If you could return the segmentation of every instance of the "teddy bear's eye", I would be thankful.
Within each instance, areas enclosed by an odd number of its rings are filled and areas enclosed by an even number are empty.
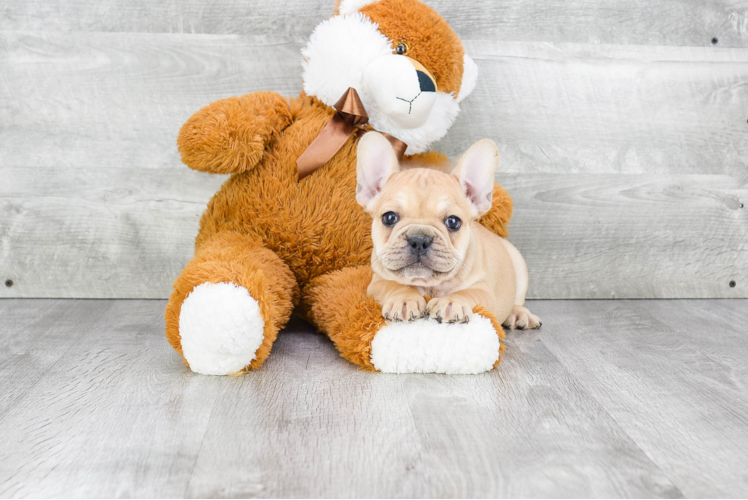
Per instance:
[[[399,220],[399,216],[394,212],[390,211],[383,214],[382,218],[382,222],[385,226],[390,227],[396,225]]]
[[[408,46],[405,42],[400,42],[395,48],[395,50],[396,54],[401,55],[406,55],[408,51],[409,47]]]
[[[450,231],[455,232],[459,230],[461,226],[461,220],[459,217],[455,216],[450,216],[446,218],[444,222],[446,226]]]

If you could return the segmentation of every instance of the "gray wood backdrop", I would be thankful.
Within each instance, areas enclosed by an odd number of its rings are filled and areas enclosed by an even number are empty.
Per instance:
[[[748,94],[748,3],[741,0],[538,0],[480,0],[460,2],[434,0],[429,2],[451,22],[482,70],[475,93],[464,103],[460,119],[437,148],[453,156],[486,135],[499,142],[503,160],[498,179],[511,193],[517,204],[510,237],[526,256],[531,272],[531,298],[748,297]],[[0,297],[167,298],[172,281],[191,256],[198,219],[208,199],[225,179],[189,171],[179,160],[174,142],[180,125],[198,108],[217,99],[268,88],[292,97],[301,90],[299,49],[315,25],[331,13],[333,0],[210,0],[0,0]]]

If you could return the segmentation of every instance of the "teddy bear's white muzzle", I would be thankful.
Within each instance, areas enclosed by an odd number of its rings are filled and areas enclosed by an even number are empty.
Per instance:
[[[430,76],[416,68],[407,57],[393,54],[376,58],[365,70],[363,81],[366,93],[374,99],[379,113],[387,116],[390,120],[401,128],[410,129],[422,126],[428,119],[436,101],[436,86]]]

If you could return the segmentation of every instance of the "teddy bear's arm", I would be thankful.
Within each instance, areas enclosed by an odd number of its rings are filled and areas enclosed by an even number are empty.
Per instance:
[[[293,121],[288,99],[274,92],[256,92],[250,94],[218,100],[199,110],[182,126],[178,138],[178,148],[183,162],[192,169],[210,173],[227,174],[243,172],[252,169],[261,159],[268,144]]]

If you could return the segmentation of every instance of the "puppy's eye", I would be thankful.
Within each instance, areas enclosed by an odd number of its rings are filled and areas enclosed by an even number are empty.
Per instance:
[[[395,53],[399,55],[406,55],[408,51],[409,47],[408,46],[405,42],[400,42],[395,48]]]
[[[390,211],[383,214],[382,218],[382,222],[385,226],[390,227],[396,225],[399,220],[399,216],[394,212]]]
[[[451,231],[455,232],[459,230],[461,226],[461,222],[462,222],[460,218],[456,216],[450,216],[446,218],[444,222],[447,228]]]

